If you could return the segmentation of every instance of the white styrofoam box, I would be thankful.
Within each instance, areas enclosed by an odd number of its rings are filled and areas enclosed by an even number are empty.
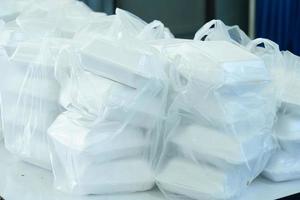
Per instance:
[[[12,93],[4,92],[3,95],[3,101],[11,103],[6,103],[3,109],[4,115],[3,117],[4,123],[12,123],[18,125],[22,125],[27,126],[35,130],[46,131],[48,125],[49,127],[60,112],[58,103],[54,101],[50,101],[46,99],[43,100],[33,96],[24,94],[20,96]]]
[[[292,155],[297,156],[299,155],[300,151],[300,146],[299,148],[300,142],[300,115],[292,114],[286,113],[288,114],[280,113],[279,113],[277,121],[274,128],[275,130],[275,135],[283,151],[285,151]]]
[[[120,192],[133,192],[147,190],[152,188],[154,184],[154,180],[150,164],[147,158],[150,143],[149,139],[142,129],[127,127],[117,122],[102,122],[92,125],[88,122],[79,114],[67,112],[60,115],[48,130],[50,141],[50,148],[56,188],[66,192],[84,194],[98,194]]]
[[[47,130],[61,111],[58,100],[59,90],[59,86],[54,75],[54,67],[55,59],[59,50],[58,41],[50,41],[48,46],[44,43],[39,45],[36,43],[30,42],[19,45],[11,57],[2,60],[5,64],[0,67],[1,73],[3,76],[0,81],[0,85],[2,97],[2,115],[4,128],[5,144],[8,150],[12,152],[22,159],[44,168],[51,169],[48,149],[47,146]],[[53,49],[50,48],[53,44]],[[63,45],[64,43],[59,44]]]
[[[48,147],[47,140],[47,129],[52,124],[56,117],[60,112],[60,108],[57,102],[49,101],[46,99],[41,99],[28,95],[21,95],[5,92],[3,94],[3,101],[6,103],[2,106],[3,128],[6,148],[23,160],[47,169],[51,169]]]
[[[100,122],[100,124],[92,125],[87,125],[93,123],[86,120],[79,114],[69,112],[65,112],[58,117],[48,130],[48,134],[50,135],[53,145],[54,145],[61,149],[55,153],[60,154],[61,151],[74,151],[74,156],[75,154],[80,161],[76,163],[83,166],[82,159],[87,161],[90,158],[89,164],[92,161],[99,163],[119,158],[126,157],[139,156],[143,154],[143,148],[145,152],[149,146],[149,141],[144,132],[143,129],[131,127],[122,127],[122,124],[118,122]],[[63,152],[61,155],[64,156]]]
[[[128,122],[136,127],[152,128],[161,110],[161,103],[159,99],[148,94],[144,94],[136,99],[140,92],[139,90],[123,85],[102,77],[83,70],[76,72],[76,70],[71,70],[72,73],[70,78],[64,79],[61,83],[62,88],[60,98],[60,103],[67,109],[71,109],[74,107],[82,112],[87,113],[89,116],[101,118],[104,120],[118,121],[123,122],[130,117],[133,118]]]
[[[300,178],[300,164],[299,155],[291,154],[282,150],[280,150],[274,155],[273,155],[267,166],[264,170],[263,175],[264,176],[273,181],[277,182],[295,180]]]
[[[276,111],[276,99],[269,72],[261,59],[239,47],[227,42],[218,41],[212,42],[186,41],[180,42],[176,40],[174,44],[167,44],[162,49],[173,62],[177,63],[176,70],[179,74],[174,73],[170,79],[176,94],[170,107],[163,144],[162,155],[157,168],[157,177],[159,177],[159,187],[166,195],[174,199],[230,199],[237,196],[261,173],[274,152],[275,146],[271,134]],[[169,171],[177,169],[176,165],[185,167],[185,173],[178,174],[179,179],[172,179]],[[210,182],[212,186],[207,188],[205,182]],[[199,184],[199,179],[203,179],[203,184]]]
[[[59,86],[57,82],[57,81],[44,78],[43,72],[41,72],[41,76],[38,71],[38,69],[36,73],[33,73],[29,72],[26,74],[22,74],[17,71],[15,71],[14,75],[3,79],[1,82],[5,91],[5,92],[13,94],[18,98],[19,95],[31,96],[34,98],[38,98],[42,100],[44,99],[45,100],[58,103],[57,102],[57,101],[59,94]],[[8,79],[7,81],[5,80]]]
[[[164,69],[166,63],[161,60],[161,59],[148,49],[143,48],[129,47],[125,45],[123,47],[120,43],[98,38],[84,48],[80,51],[81,59],[81,64],[84,69],[91,72],[104,77],[111,79],[115,81],[129,86],[135,88],[139,88],[144,85],[147,79],[152,78],[153,74],[153,68],[159,68]]]
[[[237,123],[243,120],[261,122],[270,121],[270,116],[274,116],[276,111],[274,107],[275,101],[274,91],[271,85],[271,81],[269,73],[263,62],[256,56],[230,43],[218,41],[214,42],[206,42],[192,41],[179,43],[173,45],[167,44],[165,48],[166,53],[170,58],[179,63],[177,69],[181,76],[176,79],[176,77],[171,77],[178,91],[185,91],[179,94],[179,103],[183,110],[196,112],[211,124],[223,126],[227,124]]]
[[[212,84],[212,83],[216,83],[231,84],[245,82],[270,81],[270,77],[266,68],[263,63],[259,58],[252,54],[234,45],[227,42],[221,41],[209,42],[194,42],[187,46],[183,48],[183,55],[186,56],[185,53],[193,52],[193,54],[199,54],[199,58],[190,58],[191,64],[189,64],[193,66],[186,66],[189,68],[196,68],[197,64],[201,66],[201,71],[208,72],[199,77],[194,77],[196,78]],[[206,63],[210,65],[206,66],[202,66],[201,63],[196,62],[203,58],[206,58]],[[182,72],[188,74],[187,68],[182,68]],[[206,75],[209,75],[211,72],[211,75],[207,77]],[[216,77],[212,79],[211,77]]]
[[[183,152],[182,155],[187,159],[195,159],[212,164],[218,168],[240,168],[245,170],[245,174],[250,173],[249,166],[255,165],[256,160],[260,159],[263,150],[267,150],[263,154],[270,154],[273,148],[272,138],[266,133],[248,134],[246,129],[244,133],[228,133],[210,127],[206,127],[195,124],[178,127],[171,141],[178,152]],[[192,155],[185,155],[184,152],[191,152]],[[260,147],[262,148],[253,148],[253,146]],[[258,175],[258,173],[250,172],[253,174]]]
[[[270,158],[273,154],[275,149],[273,140],[269,131],[264,132],[250,133],[245,128],[244,132],[226,132],[226,130],[220,129],[218,130],[212,127],[205,127],[200,124],[187,124],[182,121],[182,125],[176,127],[172,133],[167,137],[166,145],[162,153],[164,158],[160,160],[156,176],[158,177],[159,186],[167,195],[176,199],[180,196],[184,196],[193,199],[227,199],[230,197],[237,196],[262,172]],[[211,189],[211,191],[207,191],[206,182],[211,182],[221,188],[226,188],[230,185],[228,194],[226,189],[214,191],[216,188]],[[176,174],[173,170],[179,170],[180,166],[184,167],[185,173]],[[199,184],[200,177],[205,177],[203,184]],[[215,177],[219,177],[217,184]],[[210,175],[206,174],[213,173]]]
[[[30,129],[23,125],[17,125],[13,123],[5,123],[4,126],[5,142],[5,146],[11,153],[15,155],[19,158],[29,163],[43,168],[48,170],[52,170],[50,160],[47,137],[44,130],[43,133],[39,130]],[[6,132],[6,129],[11,130],[11,132]]]
[[[183,196],[188,197],[191,199],[229,199],[239,194],[239,187],[241,183],[241,174],[237,171],[230,174],[225,173],[221,170],[217,169],[211,165],[203,165],[199,166],[192,162],[182,159],[179,158],[170,160],[167,165],[165,169],[157,176],[157,180],[158,186],[164,188],[164,193],[171,199],[178,199]]]

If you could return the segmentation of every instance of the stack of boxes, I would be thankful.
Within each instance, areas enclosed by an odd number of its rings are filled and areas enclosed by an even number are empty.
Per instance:
[[[263,62],[257,57],[227,42],[202,42],[192,41],[177,45],[166,47],[167,54],[179,61],[178,68],[181,78],[180,86],[181,90],[171,106],[170,113],[176,117],[168,117],[173,120],[167,123],[171,125],[165,136],[165,147],[162,153],[162,158],[159,164],[157,178],[159,187],[172,199],[188,198],[193,199],[228,199],[238,196],[243,189],[261,173],[273,151],[273,141],[271,137],[272,122],[275,116],[275,108],[276,102],[271,102],[274,98],[269,74]]]
[[[52,162],[56,187],[68,192],[80,194],[100,194],[120,192],[132,192],[149,190],[155,185],[152,162],[154,141],[158,137],[161,119],[164,114],[165,97],[167,92],[163,78],[165,62],[155,55],[155,51],[150,53],[150,47],[143,48],[130,45],[126,46],[122,43],[110,41],[98,38],[77,53],[72,54],[70,49],[64,56],[61,65],[70,66],[69,71],[63,71],[58,75],[63,86],[61,92],[61,103],[67,111],[61,114],[52,125],[48,131],[50,137]],[[66,63],[65,60],[71,60],[71,63]],[[68,56],[73,59],[66,59]],[[151,68],[152,73],[148,72]]]

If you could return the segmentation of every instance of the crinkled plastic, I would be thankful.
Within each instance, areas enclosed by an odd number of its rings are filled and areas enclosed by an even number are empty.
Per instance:
[[[246,47],[248,50],[262,59],[270,72],[273,84],[276,90],[276,97],[279,104],[282,102],[283,94],[284,91],[286,86],[286,79],[285,79],[287,71],[285,66],[286,66],[283,56],[280,51],[278,45],[272,41],[267,39],[258,38],[248,43],[247,47]]]
[[[16,20],[16,22],[20,27],[23,31],[28,32],[42,34],[45,36],[54,35],[58,37],[72,38],[77,31],[81,30],[89,21],[93,21],[96,16],[106,16],[100,13],[97,15],[92,12],[83,2],[73,1],[61,1],[53,2],[48,0],[46,1],[40,1],[35,3],[28,9],[20,14]]]
[[[175,37],[173,35],[168,28],[165,28],[163,24],[159,21],[156,20],[149,24],[148,24],[141,19],[134,15],[126,11],[117,8],[116,10],[116,14],[114,22],[111,27],[108,34],[110,37],[115,38],[120,40],[124,39],[127,40],[132,37],[137,38],[143,40],[150,40],[161,39],[166,38],[167,39]]]
[[[224,24],[221,20],[211,20],[199,29],[195,35],[194,40],[211,41],[226,41],[231,42],[235,44],[237,44],[241,46],[245,46],[251,41],[250,39],[237,25],[233,26],[228,26]]]
[[[42,44],[29,42],[20,44],[12,56],[7,60],[5,65],[1,66],[2,76],[0,83],[1,87],[2,104],[1,108],[3,121],[3,126],[5,141],[5,145],[8,150],[26,161],[47,169],[51,169],[47,140],[47,130],[57,116],[61,111],[58,101],[59,90],[59,86],[54,76],[54,64],[60,48],[69,43],[62,40],[58,42],[53,40],[53,42],[49,41],[42,42]]]
[[[300,178],[298,169],[300,166],[298,161],[299,157],[299,153],[295,148],[298,144],[297,135],[299,131],[295,125],[299,123],[296,112],[298,113],[300,100],[299,91],[300,88],[298,83],[299,71],[297,66],[299,66],[299,58],[289,52],[280,52],[278,45],[270,40],[259,38],[252,41],[241,31],[236,28],[232,31],[219,20],[213,20],[204,26],[196,33],[195,40],[225,40],[244,47],[248,50],[264,60],[264,62],[271,74],[273,84],[276,90],[276,96],[278,108],[277,120],[274,129],[274,136],[277,140],[280,148],[272,158],[270,162],[264,171],[263,175],[274,181],[286,181]]]
[[[156,177],[159,188],[171,199],[230,199],[238,196],[264,169],[275,148],[271,133],[276,110],[276,104],[274,92],[271,82],[270,74],[264,64],[259,58],[236,46],[227,42],[214,42],[184,41],[166,45],[164,50],[167,55],[176,62],[178,75],[173,77],[172,84],[177,92],[169,109],[166,125],[166,132],[163,138],[163,152],[156,171]]]
[[[27,1],[13,0],[1,0],[0,5],[1,10],[0,11],[0,20],[6,21],[7,22],[15,19],[19,14],[22,9],[21,6],[23,2],[24,5],[25,1],[28,5],[29,1],[26,2]]]
[[[299,161],[300,149],[299,147],[300,143],[300,98],[299,94],[300,86],[299,82],[300,68],[300,58],[287,51],[282,53],[286,71],[285,76],[282,76],[282,87],[284,87],[281,98],[282,105],[278,113],[277,117],[277,121],[274,128],[274,135],[277,139],[280,147],[276,155],[274,155],[270,162],[264,171],[263,175],[268,178],[274,181],[285,181],[292,180],[300,178],[300,165]]]
[[[0,35],[0,45],[7,57],[4,60],[5,64],[0,66],[3,76],[0,82],[1,87],[3,128],[6,148],[24,160],[44,168],[51,169],[47,140],[47,130],[58,115],[62,111],[59,102],[59,85],[54,76],[55,75],[54,66],[58,55],[61,49],[71,45],[76,48],[82,45],[81,41],[70,40],[74,34],[86,26],[86,22],[102,19],[107,16],[101,13],[96,14],[89,9],[86,5],[81,2],[70,0],[34,0],[27,2],[28,8],[19,13],[16,19],[5,24],[1,30]],[[17,2],[21,4],[21,0]]]
[[[133,192],[149,190],[154,186],[155,182],[153,167],[153,161],[156,154],[155,150],[165,114],[165,105],[168,88],[166,87],[165,62],[154,49],[149,53],[149,47],[138,47],[133,44],[126,46],[122,43],[115,42],[107,43],[102,43],[98,40],[90,42],[93,47],[93,56],[100,56],[94,64],[93,57],[83,58],[88,49],[84,48],[77,52],[70,49],[63,50],[57,65],[56,76],[62,87],[60,97],[60,103],[67,111],[59,115],[48,131],[50,140],[51,158],[54,175],[54,183],[56,188],[66,192],[78,194],[100,194],[122,192]],[[132,79],[130,86],[124,77],[135,76],[137,71],[149,75],[136,85],[135,82],[139,79]],[[69,70],[60,70],[62,66],[68,66]],[[107,72],[116,66],[115,71]],[[108,50],[102,52],[102,48]],[[115,48],[112,52],[110,48]]]
[[[105,37],[109,40],[120,40],[129,43],[135,42],[137,39],[141,41],[150,41],[160,39],[169,39],[174,37],[168,28],[165,27],[164,24],[156,20],[148,24],[144,21],[136,16],[124,10],[120,9],[116,9],[116,14],[103,18],[96,20],[91,20],[86,22],[87,25],[85,27],[75,34],[74,39],[77,41],[81,41],[84,43],[88,43],[90,41],[99,37],[101,38]]]

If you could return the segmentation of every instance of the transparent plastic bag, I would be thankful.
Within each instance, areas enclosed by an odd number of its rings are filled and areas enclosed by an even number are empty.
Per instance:
[[[172,76],[172,83],[177,89],[173,102],[169,108],[165,134],[163,140],[163,152],[156,171],[157,185],[169,199],[230,199],[238,196],[264,169],[275,148],[271,133],[276,110],[276,101],[269,73],[262,61],[257,57],[238,47],[227,42],[214,42],[185,41],[165,46],[164,52],[177,63],[178,76]]]
[[[74,40],[79,41],[84,44],[88,44],[92,40],[97,39],[98,37],[102,38],[104,37],[108,40],[119,40],[124,42],[130,44],[138,39],[140,41],[151,41],[159,39],[169,39],[174,37],[168,28],[165,27],[161,22],[156,20],[148,24],[136,16],[124,10],[120,9],[116,9],[116,13],[117,14],[103,17],[99,16],[95,16],[95,19],[93,20],[86,21],[86,26],[82,28],[79,32],[75,33]]]
[[[72,1],[48,1],[40,1],[36,2],[32,5],[25,11],[20,14],[16,20],[16,22],[20,27],[23,31],[28,32],[42,34],[49,37],[49,34],[59,37],[72,38],[77,31],[81,30],[89,21],[89,20],[93,20],[94,13],[82,2]]]
[[[0,3],[0,9],[1,7],[0,14],[0,20],[6,21],[7,22],[13,20],[18,16],[19,12],[16,5],[17,1],[9,0],[2,0]]]
[[[272,81],[274,86],[276,90],[276,98],[278,102],[279,106],[280,106],[283,97],[283,93],[285,89],[286,85],[286,78],[285,80],[287,69],[286,71],[285,62],[283,56],[280,51],[279,47],[277,44],[270,40],[261,38],[258,38],[254,40],[250,42],[249,42],[246,48],[252,53],[256,55],[262,59],[263,60],[271,75]]]
[[[221,20],[211,20],[199,29],[195,35],[194,40],[211,41],[227,41],[241,46],[245,46],[251,41],[250,39],[237,25],[233,26],[228,26],[224,24]]]
[[[296,179],[300,179],[300,165],[299,161],[300,149],[299,147],[300,143],[300,99],[299,93],[300,87],[299,83],[300,67],[300,58],[287,51],[282,53],[282,57],[285,64],[285,76],[280,77],[285,80],[281,81],[283,89],[282,94],[280,99],[282,103],[277,115],[277,119],[276,123],[274,127],[274,136],[277,140],[280,147],[277,153],[273,157],[264,171],[263,175],[268,178],[274,181],[287,181]]]
[[[5,145],[8,150],[22,159],[31,163],[47,169],[51,169],[47,140],[47,130],[57,116],[62,111],[58,103],[59,85],[54,76],[54,66],[57,55],[61,46],[55,45],[50,40],[39,43],[20,43],[13,55],[9,59],[6,65],[1,66],[2,76],[0,83],[1,84],[2,106],[1,108],[2,112],[4,136],[5,140]],[[60,45],[65,45],[60,39]]]
[[[112,55],[119,57],[125,56],[117,51],[109,51],[99,54],[105,62],[97,65],[91,70],[85,65],[81,56],[84,49],[77,52],[70,49],[62,50],[57,66],[56,76],[62,87],[60,97],[61,104],[67,111],[61,114],[48,130],[50,140],[51,158],[55,178],[54,183],[56,188],[66,192],[78,194],[100,194],[122,192],[133,192],[149,190],[154,186],[155,182],[153,170],[153,161],[156,155],[156,143],[158,139],[165,114],[165,106],[167,90],[165,79],[165,64],[155,52],[150,56],[146,53],[141,53],[145,49],[137,49],[132,43],[130,47],[123,47],[124,43],[112,43],[126,55],[131,48],[135,49],[128,59],[135,62],[126,62],[119,66],[120,71],[115,71],[106,76],[106,71],[118,61],[123,61],[123,59],[111,59]],[[134,87],[124,84],[119,78],[124,75],[123,71],[128,71],[138,69],[145,73],[150,73],[149,77]],[[94,47],[102,48],[102,44],[92,40]],[[68,66],[69,70],[60,70],[61,66]],[[111,75],[118,74],[118,78]],[[151,66],[151,71],[147,68]]]
[[[6,63],[8,63],[8,57],[4,49],[0,48],[0,66],[3,66],[1,67],[0,68],[0,74],[4,74],[3,73],[2,69],[3,71],[4,66],[10,66]],[[0,81],[0,143],[3,139],[3,127],[2,120],[3,122],[2,117],[2,96],[1,94],[3,85],[2,85]]]
[[[174,38],[174,37],[168,28],[165,28],[163,24],[159,21],[156,20],[148,24],[141,19],[134,15],[126,11],[117,8],[116,10],[116,14],[115,19],[108,33],[109,37],[110,37],[121,40],[123,39],[127,40],[130,38],[137,38],[141,40],[146,40],[165,39]]]

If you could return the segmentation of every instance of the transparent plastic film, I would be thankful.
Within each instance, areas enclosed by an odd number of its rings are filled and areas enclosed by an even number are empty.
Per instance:
[[[172,58],[178,60],[177,71],[179,77],[175,81],[179,88],[168,111],[162,155],[156,173],[157,182],[160,189],[171,199],[230,199],[238,196],[263,170],[274,150],[274,145],[271,134],[276,108],[274,92],[271,83],[270,76],[263,62],[257,57],[234,45],[224,42],[203,42],[195,41],[169,47],[167,45],[165,52]],[[218,53],[217,49],[223,52],[228,51],[232,54]]]
[[[81,50],[76,52],[71,49],[64,49],[61,53],[61,58],[57,63],[56,77],[61,85],[60,102],[66,111],[59,115],[48,131],[50,141],[51,157],[55,180],[55,188],[69,193],[82,194],[100,194],[122,192],[133,192],[149,190],[154,186],[155,182],[153,168],[153,161],[156,154],[156,142],[159,136],[165,116],[165,106],[168,89],[165,81],[164,62],[161,62],[159,57],[153,56],[149,57],[141,55],[136,52],[134,58],[138,61],[131,63],[122,63],[121,68],[142,68],[144,64],[151,63],[151,76],[137,87],[132,87],[113,77],[108,77],[98,72],[108,69],[114,61],[109,59],[98,67],[96,73],[85,66],[80,57]],[[124,71],[120,70],[109,74],[118,74],[124,77]],[[106,53],[101,55],[108,58],[110,54]],[[68,66],[64,71],[60,66]],[[133,73],[131,70],[126,73]]]
[[[5,75],[1,80],[1,84],[3,84],[2,97],[2,105],[3,125],[5,141],[5,145],[7,149],[22,159],[39,166],[47,169],[51,169],[47,140],[47,130],[57,116],[61,111],[58,101],[59,90],[59,86],[54,76],[54,64],[58,52],[59,46],[51,46],[51,41],[45,40],[40,43],[21,43],[3,70]]]
[[[245,46],[251,41],[249,37],[245,34],[245,32],[240,29],[237,25],[233,26],[228,26],[224,24],[221,20],[211,20],[204,25],[199,29],[195,35],[194,40],[203,41],[227,41],[236,44],[240,46]]]
[[[278,77],[282,79],[280,79],[279,84],[281,84],[282,90],[281,97],[280,95],[281,106],[278,111],[277,115],[277,119],[276,123],[274,127],[274,136],[277,140],[280,147],[276,153],[272,158],[268,165],[264,171],[263,175],[268,178],[276,182],[285,181],[295,180],[300,178],[300,174],[299,170],[300,166],[299,159],[300,147],[299,149],[300,139],[300,128],[299,124],[300,120],[300,112],[299,85],[300,59],[299,57],[285,50],[279,58],[283,59],[285,74]]]

